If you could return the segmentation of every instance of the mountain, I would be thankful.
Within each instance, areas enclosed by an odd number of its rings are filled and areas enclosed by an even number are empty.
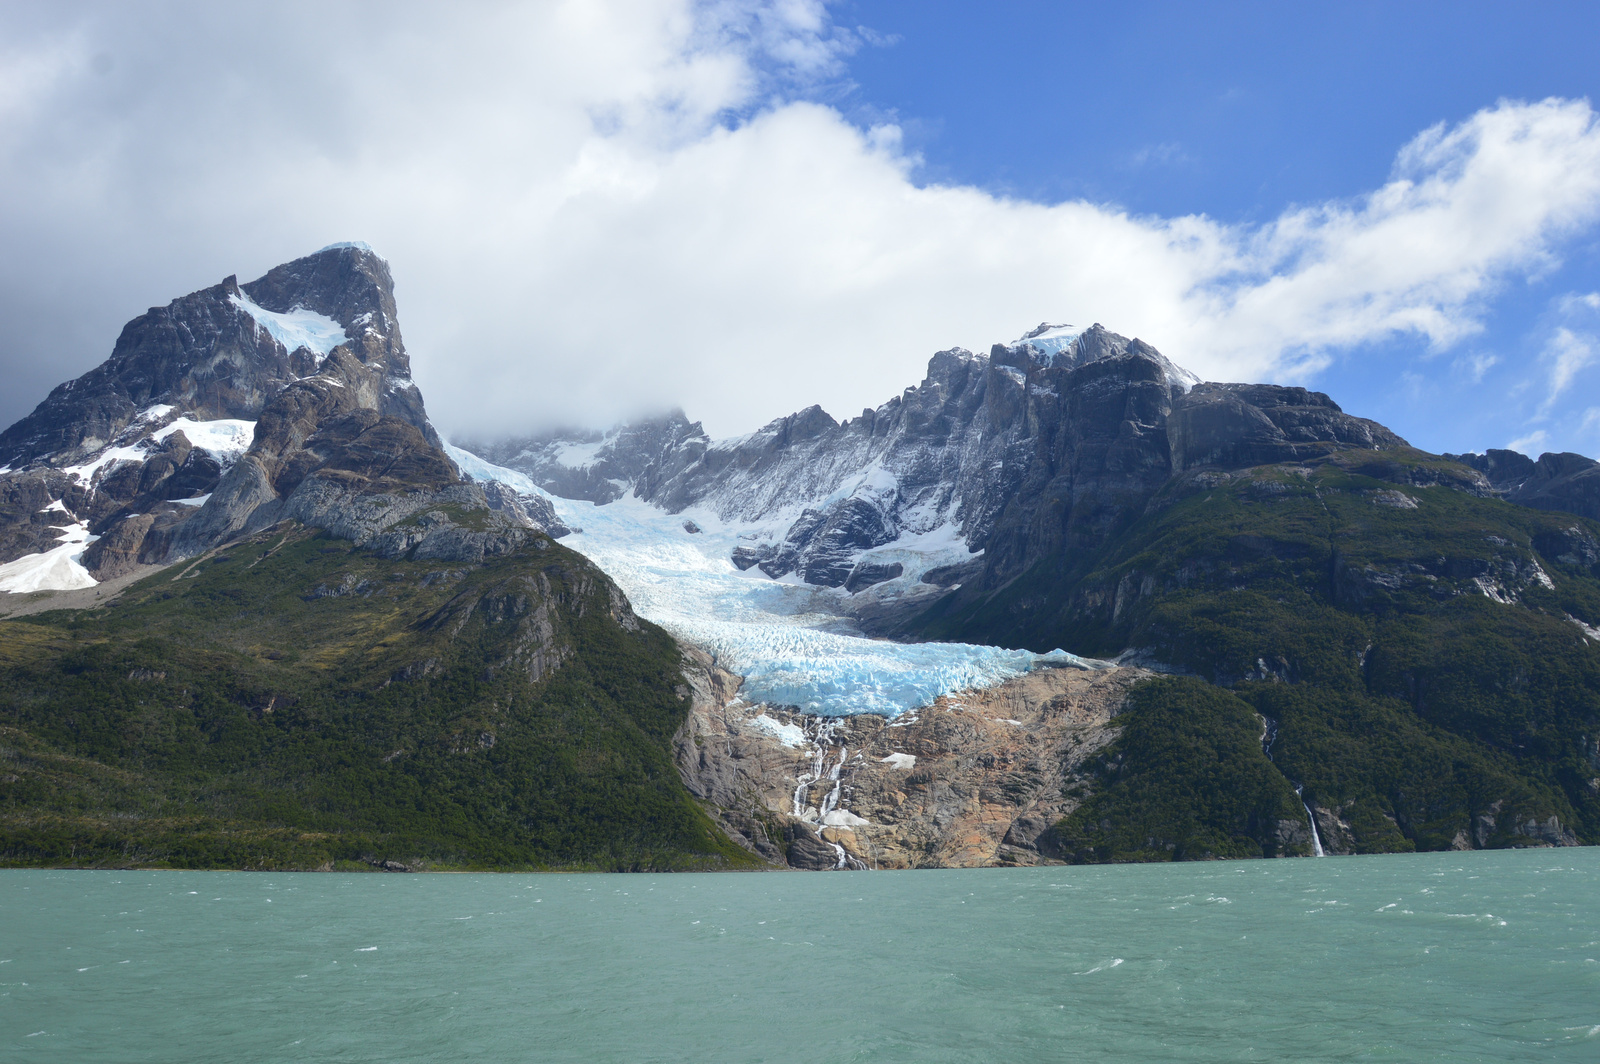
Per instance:
[[[105,365],[59,388],[0,441],[0,694],[0,861],[274,867],[827,868],[1186,859],[1600,842],[1600,541],[1593,461],[1576,455],[1433,455],[1305,388],[1201,381],[1142,340],[1045,322],[1009,345],[935,353],[923,382],[843,423],[813,406],[736,439],[713,440],[680,410],[613,428],[447,445],[430,426],[400,336],[387,265],[363,245],[334,245],[241,286],[232,277],[130,322]]]
[[[461,479],[430,423],[401,338],[388,266],[366,246],[344,243],[283,265],[242,286],[232,277],[135,318],[125,327],[107,362],[59,388],[0,438],[0,588],[14,592],[87,585],[134,571],[141,564],[168,563],[288,517],[319,525],[355,520],[347,532],[363,541],[404,516],[417,489],[478,498],[477,489],[456,488]],[[346,502],[387,492],[386,513],[355,515]],[[555,528],[549,514],[513,516],[512,524]]]
[[[753,527],[750,541],[732,556],[735,566],[855,592],[903,575],[873,555],[881,548],[944,530],[982,558],[925,574],[919,586],[899,586],[892,617],[867,619],[874,631],[901,632],[910,612],[957,582],[997,588],[1042,557],[1064,549],[1096,549],[1105,543],[1121,513],[1151,497],[1172,475],[1203,466],[1240,467],[1343,448],[1399,449],[1405,442],[1376,423],[1346,415],[1324,394],[1267,385],[1203,384],[1150,346],[1094,326],[1077,333],[1045,323],[1011,345],[995,345],[986,357],[957,348],[934,354],[922,383],[842,424],[815,406],[772,422],[751,435],[714,441],[680,412],[598,434],[561,434],[478,446],[483,457],[524,474],[550,494],[605,503],[629,493],[672,514],[698,508]],[[1486,478],[1462,469],[1463,484],[1487,492]]]
[[[1573,455],[1428,455],[1380,424],[1345,413],[1329,396],[1297,387],[1199,382],[1148,345],[1095,326],[1080,332],[1048,324],[983,356],[956,349],[935,354],[922,384],[842,424],[814,406],[737,439],[713,440],[680,413],[577,442],[554,436],[493,452],[553,493],[593,472],[607,485],[595,501],[632,499],[687,518],[682,528],[725,545],[724,563],[758,579],[714,601],[757,602],[759,584],[815,589],[802,606],[867,634],[1111,657],[1164,672],[1135,686],[1117,717],[1119,734],[1071,785],[1081,793],[1032,852],[1078,860],[1140,860],[1310,851],[1361,852],[1600,842],[1600,526],[1594,522],[1595,462]],[[659,529],[630,549],[624,537],[597,544],[615,573],[629,571],[631,550],[648,550],[654,580],[663,573]],[[811,650],[767,666],[750,639],[729,646],[738,668],[827,670]],[[811,816],[820,830],[822,809],[745,809],[739,816]],[[748,743],[763,726],[732,702]],[[1317,834],[1293,843],[1292,816]],[[839,769],[849,790],[853,761]]]
[[[240,286],[233,277],[130,321],[105,364],[60,388],[1,437],[0,610],[18,615],[0,625],[0,863],[278,868],[659,868],[748,866],[757,860],[728,840],[693,800],[674,771],[670,742],[690,710],[680,648],[665,632],[636,616],[623,592],[589,560],[554,540],[567,531],[544,500],[464,477],[429,423],[401,341],[388,266],[364,245],[334,245]]]

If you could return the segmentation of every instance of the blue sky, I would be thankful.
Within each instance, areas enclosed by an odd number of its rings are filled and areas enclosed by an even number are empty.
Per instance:
[[[860,124],[893,119],[906,131],[906,147],[922,156],[919,181],[975,185],[1011,196],[1047,202],[1082,198],[1160,217],[1201,213],[1229,222],[1264,223],[1294,204],[1357,197],[1388,179],[1399,147],[1436,122],[1456,123],[1501,99],[1600,98],[1600,6],[1591,3],[1091,4],[869,0],[838,5],[836,21],[867,26],[881,43],[855,52],[837,105]],[[1546,432],[1547,446],[1600,454],[1600,420],[1583,426],[1585,412],[1600,403],[1600,360],[1582,370],[1548,408],[1548,384],[1529,372],[1558,328],[1592,331],[1600,322],[1589,305],[1562,308],[1567,297],[1600,291],[1600,232],[1591,227],[1558,245],[1559,263],[1531,278],[1509,277],[1486,297],[1483,333],[1440,352],[1413,336],[1351,346],[1324,370],[1297,382],[1326,391],[1352,411],[1384,422],[1427,450],[1458,451],[1498,446]]]
[[[678,403],[716,435],[741,433],[814,402],[845,418],[917,382],[933,350],[1011,341],[1045,318],[1137,334],[1206,378],[1307,384],[1433,451],[1498,446],[1600,452],[1600,130],[1594,58],[1600,7],[1575,4],[1124,5],[783,0],[569,0],[446,8],[420,2],[282,0],[251,8],[183,0],[152,7],[86,0],[70,5],[0,5],[0,423],[22,416],[54,385],[105,360],[124,321],[232,273],[247,278],[336,240],[366,240],[390,261],[415,375],[442,432],[477,437],[570,424],[597,426]]]

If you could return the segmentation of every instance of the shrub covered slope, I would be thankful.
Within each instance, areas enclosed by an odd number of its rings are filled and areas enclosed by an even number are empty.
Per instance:
[[[1307,842],[1284,835],[1283,818],[1307,819],[1290,785],[1298,782],[1331,851],[1374,852],[1600,841],[1600,554],[1600,526],[1572,515],[1534,510],[1460,491],[1461,467],[1420,452],[1334,452],[1325,461],[1191,472],[1173,479],[1143,511],[1130,512],[1100,550],[1055,555],[979,603],[958,604],[953,596],[921,619],[923,635],[1112,655],[1129,649],[1220,686],[1172,677],[1150,682],[1129,703],[1122,737],[1101,762],[1091,796],[1058,830],[1064,848],[1080,860],[1138,860],[1306,852]]]
[[[717,831],[685,791],[670,760],[669,740],[688,712],[678,649],[668,634],[634,616],[612,583],[587,560],[546,538],[478,564],[391,560],[314,530],[289,524],[148,577],[107,608],[0,622],[0,861],[6,864],[281,868],[370,867],[657,869],[744,866],[752,860]]]

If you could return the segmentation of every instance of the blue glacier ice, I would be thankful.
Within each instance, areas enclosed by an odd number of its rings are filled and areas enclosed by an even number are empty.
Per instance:
[[[730,561],[734,546],[771,533],[773,529],[723,521],[715,513],[694,508],[674,516],[630,496],[605,505],[550,496],[519,473],[490,464],[454,446],[448,450],[466,474],[478,480],[495,479],[524,494],[536,493],[549,500],[564,523],[580,530],[561,541],[594,561],[619,584],[639,615],[711,653],[720,665],[744,677],[740,695],[748,702],[796,706],[809,713],[834,716],[868,713],[894,716],[932,703],[938,696],[997,684],[1044,665],[1095,665],[1059,650],[1043,656],[1024,650],[941,642],[905,644],[863,637],[843,608],[847,592],[786,580],[771,580],[757,569],[740,571]],[[903,563],[909,580],[930,567],[969,557],[964,544],[952,535],[928,534],[876,552]],[[700,529],[695,534],[685,528],[686,519]]]

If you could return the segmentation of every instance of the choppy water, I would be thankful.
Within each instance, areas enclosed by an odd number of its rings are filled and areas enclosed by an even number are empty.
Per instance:
[[[1600,849],[1160,866],[877,873],[596,876],[0,872],[0,1059],[75,1061],[806,1061],[1592,1061],[1600,1058]]]

